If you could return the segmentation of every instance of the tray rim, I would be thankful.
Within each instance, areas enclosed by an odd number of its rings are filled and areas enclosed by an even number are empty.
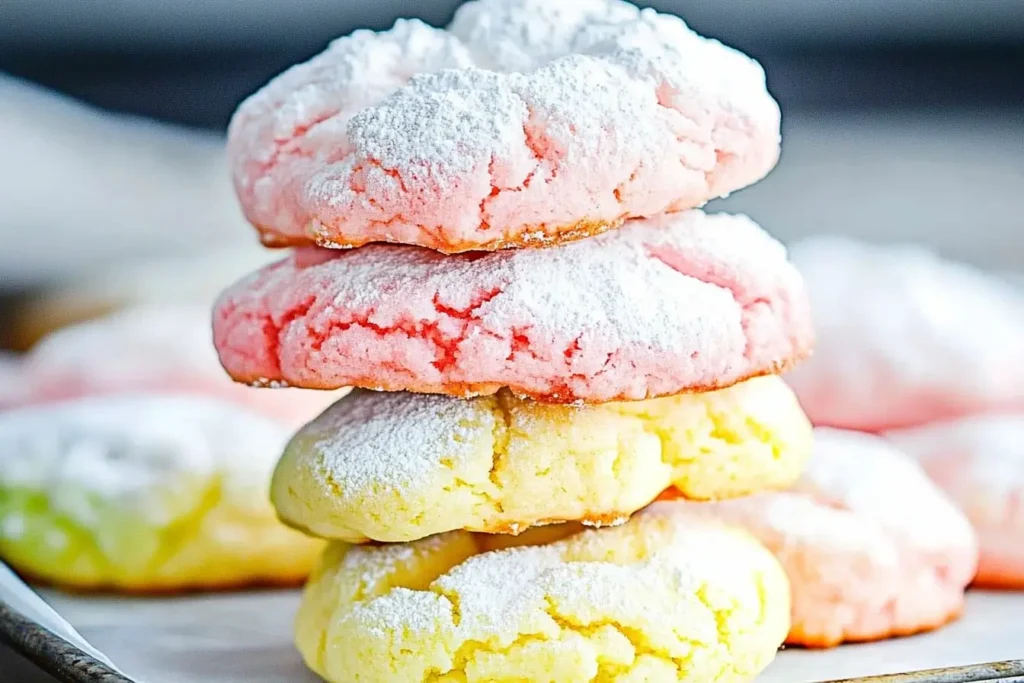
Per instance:
[[[22,656],[34,666],[63,683],[139,683],[117,672],[12,607],[0,599],[0,641]]]

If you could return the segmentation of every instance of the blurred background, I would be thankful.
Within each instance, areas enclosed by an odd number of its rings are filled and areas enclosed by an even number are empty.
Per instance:
[[[125,289],[150,269],[146,259],[222,249],[255,249],[255,237],[238,214],[221,154],[222,131],[239,100],[289,65],[315,54],[332,38],[362,26],[385,29],[399,16],[417,16],[437,25],[448,21],[457,0],[304,0],[179,0],[156,3],[143,0],[3,0],[0,6],[0,90],[0,239],[0,297],[6,310],[63,282],[80,291]],[[714,206],[749,213],[785,241],[820,232],[841,232],[876,241],[920,241],[952,257],[1000,270],[1024,270],[1024,2],[1017,0],[936,1],[932,0],[667,0],[645,4],[682,15],[697,30],[746,51],[761,61],[784,114],[783,161],[768,179]],[[4,314],[0,345],[22,346],[34,333],[10,330],[15,316]],[[164,263],[165,289],[190,278]],[[128,263],[136,274],[95,284]]]

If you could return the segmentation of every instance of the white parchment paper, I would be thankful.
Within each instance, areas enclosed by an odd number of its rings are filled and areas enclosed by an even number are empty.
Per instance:
[[[254,592],[191,597],[147,598],[83,597],[47,590],[39,594],[54,609],[52,613],[9,574],[0,581],[0,598],[69,640],[82,637],[102,655],[108,657],[127,675],[143,683],[317,683],[319,679],[305,669],[291,642],[291,628],[299,591]],[[846,646],[827,651],[785,649],[757,683],[799,683],[1024,658],[1024,593],[971,592],[964,618],[937,632],[878,643]]]

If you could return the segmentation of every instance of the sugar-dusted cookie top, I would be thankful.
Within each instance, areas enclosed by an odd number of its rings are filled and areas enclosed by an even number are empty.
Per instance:
[[[821,427],[815,430],[815,446],[803,478],[789,492],[760,494],[746,498],[693,506],[696,510],[744,526],[774,552],[785,567],[793,588],[793,625],[787,642],[818,647],[834,646],[846,641],[874,640],[933,629],[958,616],[963,606],[965,588],[974,576],[978,558],[978,542],[967,519],[913,461],[880,436]]]
[[[818,237],[793,246],[792,259],[805,277],[812,305],[818,342],[813,356],[788,377],[813,423],[873,432],[999,409],[1024,409],[1024,296],[1005,281],[963,264],[947,261],[918,246],[877,246],[839,237]]]
[[[290,432],[287,427],[238,406],[205,397],[134,393],[79,399],[0,412],[0,557],[27,574],[63,585],[147,592],[204,588],[228,588],[257,583],[298,583],[307,573],[320,545],[279,523],[267,498],[270,472]]]
[[[424,394],[356,390],[295,434],[274,473],[271,497],[281,519],[312,534],[352,542],[404,542],[455,529],[515,534],[534,526],[573,519],[597,526],[621,523],[672,485],[684,497],[701,500],[726,498],[789,486],[795,481],[811,449],[811,429],[789,389],[778,376],[753,379],[719,391],[594,406],[548,405],[512,397],[507,391],[467,400]]]
[[[17,365],[17,391],[0,392],[0,407],[41,403],[87,396],[142,391],[215,396],[231,402],[246,405],[289,425],[300,424],[312,418],[344,393],[289,390],[266,392],[238,385],[225,376],[213,349],[208,307],[201,305],[156,305],[131,308],[55,331],[42,339]]]
[[[806,355],[814,340],[802,278],[787,261],[785,249],[746,217],[692,211],[632,221],[619,230],[584,241],[549,248],[446,256],[414,246],[374,245],[351,251],[304,250],[230,287],[214,307],[214,338],[224,367],[236,380],[253,383],[282,382],[293,386],[321,388],[348,386],[468,396],[493,393],[504,385],[518,395],[551,402],[634,400],[688,391],[721,388],[753,376],[778,372]]]
[[[691,31],[681,19],[614,0],[479,0],[462,5],[447,31],[412,20],[400,20],[387,32],[358,31],[333,42],[324,53],[286,71],[241,104],[229,128],[229,149],[236,189],[246,215],[270,245],[317,243],[348,247],[378,241],[414,244],[449,253],[561,242],[599,233],[628,219],[695,207],[759,180],[775,165],[779,150],[779,109],[766,90],[763,69],[748,57]]]
[[[1024,590],[1024,413],[979,415],[885,433],[897,446],[916,458],[935,482],[949,494],[970,520],[979,535],[981,555],[976,585]]]
[[[620,527],[573,533],[573,528],[555,527],[545,538],[516,536],[517,548],[490,551],[491,535],[451,532],[404,544],[357,546],[335,543],[327,547],[305,590],[295,621],[296,643],[308,666],[330,682],[347,683],[352,680],[417,682],[444,681],[600,681],[605,682],[748,683],[772,661],[788,629],[789,591],[784,573],[770,553],[743,532],[688,514],[688,508],[670,502],[653,505]]]
[[[22,365],[18,356],[12,353],[0,352],[0,410],[7,406],[16,405],[23,403],[26,389],[23,377]]]

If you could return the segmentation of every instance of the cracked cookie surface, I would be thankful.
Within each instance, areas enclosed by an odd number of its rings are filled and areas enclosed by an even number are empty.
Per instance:
[[[414,244],[450,253],[547,244],[582,238],[619,225],[625,219],[693,208],[760,180],[779,158],[779,108],[767,91],[762,67],[746,56],[691,31],[681,19],[614,0],[480,0],[462,5],[447,31],[403,19],[385,32],[360,31],[334,41],[324,53],[283,73],[241,104],[230,125],[228,144],[235,186],[246,215],[269,245],[305,244],[351,247],[377,241]]]
[[[884,434],[900,448],[917,459],[928,474],[953,500],[970,520],[978,535],[981,553],[975,585],[993,588],[1024,589],[1024,413],[981,415],[891,432]]]
[[[743,526],[775,553],[786,570],[792,585],[793,616],[788,643],[826,648],[850,641],[868,641],[932,630],[959,616],[964,603],[964,592],[977,568],[978,548],[976,537],[967,520],[915,462],[878,436],[821,428],[815,430],[815,447],[803,477],[790,491],[706,504],[692,504],[693,511]]]
[[[0,557],[21,572],[35,578],[73,588],[144,592],[231,588],[267,584],[298,584],[306,576],[323,544],[280,524],[267,498],[271,470],[289,434],[286,427],[232,405],[200,397],[128,394],[85,399],[0,413]]]
[[[782,371],[807,354],[813,344],[813,332],[803,280],[787,260],[785,248],[746,217],[693,211],[633,221],[619,230],[579,242],[550,248],[446,256],[414,246],[373,245],[350,251],[306,249],[241,281],[222,294],[214,310],[214,340],[225,368],[238,382],[278,382],[309,388],[357,387],[473,396],[509,387],[515,394],[549,402],[634,400],[725,387],[750,377]]]
[[[305,590],[296,621],[296,642],[308,666],[330,681],[375,683],[408,682],[509,683],[528,680],[573,683],[653,682],[738,683],[752,680],[771,662],[788,629],[789,593],[784,573],[773,556],[747,534],[689,514],[682,505],[659,502],[620,527],[572,533],[572,526],[560,529],[569,536],[550,543],[487,552],[487,535],[453,532],[401,545],[359,546],[332,543],[324,553]]]
[[[469,400],[409,393],[380,393],[357,390],[294,435],[275,471],[270,495],[283,521],[320,536],[352,542],[413,540],[441,532],[459,529],[514,534],[536,525],[576,519],[597,525],[621,523],[672,485],[687,498],[704,500],[740,496],[759,490],[784,488],[796,480],[811,449],[811,428],[790,390],[779,377],[756,378],[720,391],[591,406],[547,405],[515,398],[506,391]]]

